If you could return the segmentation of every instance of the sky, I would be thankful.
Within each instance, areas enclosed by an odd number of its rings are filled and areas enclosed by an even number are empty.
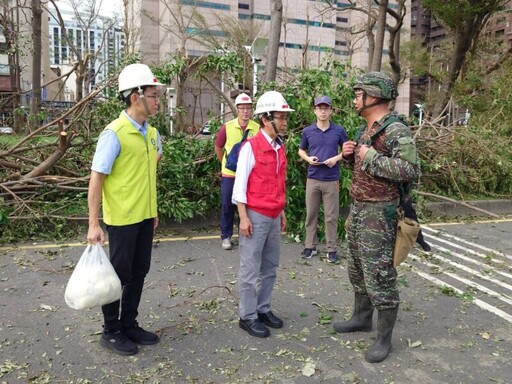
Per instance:
[[[123,15],[123,11],[122,9],[123,5],[121,0],[103,0],[101,8],[100,13],[105,16],[111,16],[115,13],[122,15]]]
[[[123,5],[122,0],[96,0],[97,5],[101,4],[100,14],[104,16],[112,16],[116,13],[123,16]],[[77,1],[86,7],[89,2],[86,0],[82,2],[75,0],[76,3]],[[69,4],[67,0],[62,1]]]

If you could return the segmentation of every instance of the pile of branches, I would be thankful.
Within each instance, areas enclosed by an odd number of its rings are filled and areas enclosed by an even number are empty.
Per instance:
[[[68,109],[62,115],[22,137],[12,147],[0,149],[0,202],[9,212],[9,219],[24,219],[28,217],[40,217],[41,211],[32,209],[31,204],[41,204],[42,199],[49,198],[49,194],[55,195],[50,199],[55,199],[61,191],[64,195],[72,191],[83,192],[87,191],[89,172],[90,156],[84,156],[93,145],[93,141],[90,134],[93,130],[90,117],[91,109],[103,88],[92,92]],[[55,216],[49,213],[48,217]]]
[[[80,101],[58,118],[23,137],[15,144],[9,148],[0,149],[0,212],[8,212],[9,219],[44,218],[84,219],[86,214],[86,194],[88,184],[90,164],[94,147],[91,111],[100,90],[96,90]],[[487,129],[474,121],[469,125],[444,125],[442,120],[425,119],[420,126],[412,126],[422,164],[422,179],[416,190],[418,194],[431,198],[447,200],[465,205],[464,201],[480,196],[509,197],[512,190],[512,182],[509,176],[512,171],[512,152],[509,138],[496,139],[496,129]],[[82,205],[82,210],[74,210],[73,216],[65,209],[66,199],[76,205]],[[217,169],[218,165],[214,158],[203,161],[212,161],[211,169]],[[176,166],[172,173],[185,171]],[[187,168],[191,164],[181,164]],[[66,119],[70,124],[63,124]],[[178,200],[184,196],[176,196]]]

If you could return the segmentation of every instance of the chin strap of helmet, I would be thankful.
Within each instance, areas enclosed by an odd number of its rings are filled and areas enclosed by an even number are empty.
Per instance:
[[[267,112],[267,119],[268,117],[271,124],[276,135],[277,137],[279,134],[279,133],[276,127],[274,119],[273,113]]]
[[[362,112],[374,106],[381,104],[387,103],[390,101],[386,99],[379,99],[375,102],[371,104],[367,105],[366,104],[367,94],[365,91],[362,98],[363,103],[363,107],[358,111],[358,115],[361,115]]]
[[[143,90],[139,85],[138,90],[138,94],[143,104],[146,113],[149,117],[151,115],[151,111],[147,103],[147,100],[143,93]]]

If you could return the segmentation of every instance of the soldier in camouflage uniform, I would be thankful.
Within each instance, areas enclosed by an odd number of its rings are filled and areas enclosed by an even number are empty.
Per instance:
[[[339,332],[371,331],[374,307],[378,312],[378,338],[365,354],[366,361],[373,363],[382,361],[387,357],[391,349],[391,338],[397,315],[399,302],[399,295],[396,282],[397,272],[393,265],[393,254],[397,219],[396,212],[400,196],[399,183],[416,181],[419,176],[419,164],[415,144],[409,128],[400,120],[395,112],[390,112],[388,104],[398,96],[395,84],[387,75],[379,72],[371,72],[361,76],[354,85],[355,96],[354,105],[360,115],[366,120],[366,124],[360,128],[355,140],[345,142],[342,149],[343,163],[353,170],[352,182],[350,194],[352,199],[349,216],[346,225],[349,253],[348,269],[349,277],[355,293],[355,301],[353,314],[351,320],[333,324],[334,329]]]

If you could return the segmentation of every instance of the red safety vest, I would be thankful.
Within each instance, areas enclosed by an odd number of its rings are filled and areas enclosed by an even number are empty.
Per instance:
[[[267,217],[275,218],[279,216],[285,206],[286,194],[285,186],[287,163],[285,151],[282,145],[277,152],[273,149],[261,131],[247,140],[250,144],[256,160],[255,165],[249,177],[247,187],[247,207]],[[277,161],[279,161],[279,167],[277,167]]]

